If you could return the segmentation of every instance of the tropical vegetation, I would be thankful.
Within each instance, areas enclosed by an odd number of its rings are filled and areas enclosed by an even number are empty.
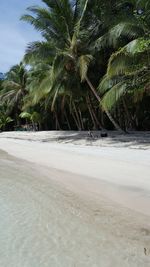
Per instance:
[[[71,130],[75,129],[80,130],[95,129],[115,129],[120,131],[137,130],[150,130],[150,2],[147,0],[131,0],[127,1],[121,0],[107,0],[103,1],[97,0],[41,0],[41,6],[33,6],[27,8],[27,13],[21,17],[21,20],[32,25],[35,29],[41,33],[41,40],[28,44],[25,55],[21,63],[11,68],[5,76],[4,80],[0,82],[0,109],[6,110],[4,113],[8,119],[3,127],[11,129],[19,125],[32,124],[32,129],[48,130]]]

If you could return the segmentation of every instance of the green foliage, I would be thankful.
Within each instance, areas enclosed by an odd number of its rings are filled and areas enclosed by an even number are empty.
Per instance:
[[[2,102],[3,103],[7,103],[11,110],[12,109],[17,105],[20,109],[23,101],[23,99],[24,97],[27,92],[27,87],[26,89],[27,81],[27,72],[23,64],[21,62],[20,65],[13,66],[7,74],[2,86],[3,87],[0,93],[0,99]]]
[[[7,73],[6,78],[0,86],[0,100],[2,104],[7,106],[7,113],[14,118],[16,124],[19,118],[22,122],[27,120],[39,123],[43,128],[60,129],[68,127],[70,129],[83,129],[91,127],[109,126],[106,115],[116,127],[117,124],[114,119],[124,126],[137,127],[139,113],[136,108],[142,106],[140,116],[140,120],[146,114],[150,113],[145,104],[145,111],[143,105],[149,101],[150,91],[150,2],[145,0],[131,0],[127,1],[123,0],[56,0],[42,0],[44,7],[34,6],[27,8],[27,13],[20,18],[31,25],[41,33],[42,41],[38,41],[28,44],[23,61],[20,65],[15,66]],[[124,120],[122,116],[122,110],[126,113],[126,117],[130,117],[130,124],[128,124],[129,118]],[[27,71],[25,64],[29,64],[31,68]]]
[[[31,121],[35,123],[37,123],[41,121],[41,115],[37,112],[35,111],[31,113],[27,112],[23,111],[25,112],[22,112],[19,116],[22,118],[29,119],[29,121]]]
[[[0,114],[0,129],[4,129],[6,126],[8,124],[14,120],[12,119],[9,117],[8,118],[5,114]]]
[[[92,55],[83,55],[79,57],[79,66],[81,81],[83,82],[86,78],[89,66],[93,58]]]

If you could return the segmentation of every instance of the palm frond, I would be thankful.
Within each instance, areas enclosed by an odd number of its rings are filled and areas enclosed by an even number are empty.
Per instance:
[[[107,73],[110,77],[118,75],[127,74],[132,72],[139,68],[142,68],[143,64],[148,64],[149,58],[147,57],[149,52],[150,52],[150,39],[139,38],[130,42],[125,46],[121,49],[113,54],[112,55],[109,60],[108,66]],[[145,51],[146,52],[146,56],[143,55],[145,55]],[[144,61],[142,58],[144,56]]]
[[[122,37],[125,37],[129,39],[130,40],[134,39],[140,36],[143,36],[144,32],[144,31],[139,25],[132,23],[127,22],[123,22],[121,23],[116,25],[112,28],[109,30],[110,31],[99,38],[98,38],[95,44],[95,48],[98,50],[108,47],[112,47],[116,48],[118,44]]]
[[[26,48],[26,53],[24,57],[24,60],[26,64],[31,64],[38,61],[38,62],[42,60],[42,61],[52,62],[55,55],[55,47],[53,43],[47,42],[42,41],[40,42],[33,42],[29,44],[28,45],[27,50]]]
[[[81,81],[82,82],[85,80],[88,70],[89,65],[93,59],[92,55],[83,55],[79,57],[79,66]]]
[[[120,82],[114,86],[106,93],[102,99],[102,107],[107,108],[109,110],[111,110],[117,103],[120,99],[126,92],[127,87],[126,83],[122,82]]]
[[[109,76],[105,75],[101,81],[98,87],[98,91],[99,91],[101,95],[103,95],[108,91],[115,85],[120,82],[121,78],[122,77],[114,76],[110,78]]]

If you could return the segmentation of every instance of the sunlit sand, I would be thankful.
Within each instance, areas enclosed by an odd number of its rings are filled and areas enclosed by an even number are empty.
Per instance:
[[[150,189],[150,166],[149,162],[150,150],[125,148],[86,146],[82,143],[77,145],[52,142],[41,142],[39,136],[45,133],[24,134],[24,141],[19,133],[14,133],[17,139],[7,138],[12,135],[7,133],[0,136],[0,179],[0,230],[1,234],[0,241],[0,266],[7,266],[16,267],[27,267],[34,266],[38,267],[61,266],[91,267],[96,266],[150,266],[150,260]],[[32,142],[27,140],[30,135]]]

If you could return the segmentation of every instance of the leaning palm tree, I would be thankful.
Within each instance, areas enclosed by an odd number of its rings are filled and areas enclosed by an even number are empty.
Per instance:
[[[92,43],[93,37],[93,33],[87,19],[88,17],[88,5],[90,1],[86,0],[82,1],[65,1],[67,0],[50,1],[42,0],[47,6],[47,8],[33,7],[27,8],[36,16],[28,15],[24,15],[21,19],[30,23],[41,32],[44,39],[42,42],[36,42],[29,45],[25,57],[25,62],[32,64],[40,60],[51,65],[51,69],[47,72],[47,76],[42,81],[39,86],[39,91],[46,90],[47,94],[52,95],[56,99],[62,87],[66,86],[74,77],[78,82],[80,78],[80,86],[82,87],[81,83],[85,83],[86,82],[89,88],[98,101],[101,107],[105,112],[117,130],[121,130],[118,124],[116,123],[111,114],[106,107],[102,105],[101,99],[96,89],[88,75],[89,73],[89,67],[94,59],[92,48],[94,47],[94,43]]]

